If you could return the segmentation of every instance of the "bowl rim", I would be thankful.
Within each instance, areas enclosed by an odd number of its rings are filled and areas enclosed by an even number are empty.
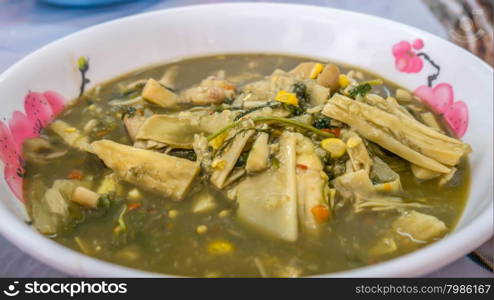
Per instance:
[[[441,240],[428,246],[405,255],[377,264],[339,272],[322,274],[310,277],[360,277],[415,276],[425,274],[444,266],[476,248],[489,239],[493,233],[492,200],[488,206],[477,218],[460,229],[456,229],[450,234]],[[129,277],[182,277],[177,275],[156,273],[132,268],[108,262],[88,256],[57,243],[35,231],[16,216],[2,203],[0,207],[0,233],[11,242],[24,252],[53,268],[71,275],[80,276]],[[442,38],[417,28],[388,19],[363,13],[315,5],[263,2],[236,2],[234,3],[218,3],[180,6],[141,13],[107,21],[97,24],[60,38],[32,52],[12,65],[0,75],[0,81],[7,77],[20,65],[26,64],[35,57],[37,53],[49,50],[72,39],[76,39],[81,35],[88,34],[110,24],[117,24],[139,19],[143,19],[149,16],[196,10],[213,7],[217,9],[240,8],[256,8],[271,9],[279,7],[295,10],[299,8],[319,10],[325,10],[337,14],[345,14],[383,23],[398,27],[405,31],[417,33],[437,43],[447,43],[449,47],[454,47],[461,49],[461,53],[483,66],[485,71],[492,73],[493,68],[476,56],[464,49]],[[459,244],[464,245],[463,251],[446,250],[450,255],[437,256],[437,252],[441,249],[454,249]],[[36,251],[42,246],[45,251]],[[12,226],[16,228],[15,232],[11,230]],[[61,256],[53,256],[56,252]]]

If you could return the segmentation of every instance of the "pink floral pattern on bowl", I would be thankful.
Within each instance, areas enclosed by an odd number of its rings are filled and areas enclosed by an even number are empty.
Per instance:
[[[430,106],[432,110],[444,118],[447,124],[458,137],[462,137],[467,130],[469,117],[468,113],[468,109],[464,101],[454,101],[454,94],[453,87],[447,83],[440,83],[432,88],[425,85],[419,87],[412,92]]]
[[[406,41],[402,41],[394,45],[392,49],[393,56],[395,57],[395,66],[400,72],[413,73],[417,73],[421,71],[423,67],[423,60],[412,50],[420,50],[423,46],[423,42],[421,39],[417,39],[411,44]]]
[[[432,65],[436,72],[427,77],[427,85],[423,85],[416,88],[413,93],[425,103],[436,113],[443,117],[447,124],[455,135],[460,138],[465,134],[468,127],[469,116],[467,107],[465,102],[461,101],[455,101],[453,87],[448,83],[442,83],[438,84],[433,87],[433,82],[439,77],[441,69],[439,65],[432,60],[425,52],[416,52],[413,50],[419,50],[424,47],[424,43],[422,39],[417,39],[412,43],[405,41],[401,41],[392,46],[392,53],[395,59],[395,67],[399,72],[410,73],[418,73],[422,71],[423,67],[422,57]]]
[[[41,130],[48,124],[63,110],[65,101],[64,97],[53,91],[47,91],[42,93],[36,92],[29,92],[24,99],[24,112],[18,111],[14,111],[9,122],[0,122],[0,160],[4,162],[4,176],[6,181],[10,188],[17,198],[23,201],[22,188],[22,180],[24,173],[24,161],[22,155],[22,144],[26,139],[39,136]]]

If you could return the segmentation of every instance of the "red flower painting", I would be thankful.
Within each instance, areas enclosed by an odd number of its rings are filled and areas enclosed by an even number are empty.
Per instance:
[[[395,57],[395,65],[397,69],[401,72],[410,73],[417,73],[421,71],[423,67],[423,61],[421,57],[417,55],[417,53],[413,50],[420,50],[423,46],[423,42],[421,39],[417,39],[411,44],[406,41],[402,41],[394,45],[392,49],[393,56]]]
[[[26,139],[39,136],[41,129],[51,122],[64,108],[65,99],[59,94],[53,91],[41,92],[29,92],[24,99],[24,112],[18,111],[14,111],[9,122],[0,122],[0,158],[4,163],[4,176],[7,183],[17,198],[23,200],[22,189],[22,179],[24,173],[22,151],[22,144]]]

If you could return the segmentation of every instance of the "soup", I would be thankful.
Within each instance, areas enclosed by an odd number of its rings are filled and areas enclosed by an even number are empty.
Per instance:
[[[102,260],[148,271],[178,275],[214,277],[296,277],[340,271],[375,264],[416,250],[446,236],[458,221],[468,195],[469,173],[467,157],[471,147],[452,136],[441,120],[408,91],[365,71],[301,57],[250,54],[200,57],[137,71],[98,86],[84,94],[70,105],[36,138],[27,140],[23,147],[26,171],[24,191],[34,228],[61,244]]]

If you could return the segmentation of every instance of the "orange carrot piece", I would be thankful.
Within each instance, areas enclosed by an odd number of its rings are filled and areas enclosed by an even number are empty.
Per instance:
[[[341,133],[341,129],[339,128],[327,129],[329,128],[325,128],[320,130],[324,132],[332,133],[336,136],[334,137],[340,137]]]
[[[74,179],[79,180],[83,179],[84,175],[83,175],[82,171],[78,170],[72,170],[67,176],[68,179]]]
[[[106,130],[101,130],[103,131],[99,131],[95,133],[95,136],[98,137],[102,137],[108,134],[110,132]]]
[[[140,203],[131,203],[127,205],[128,210],[131,211],[136,209],[142,206],[142,204]]]
[[[311,213],[312,213],[315,219],[318,223],[322,223],[327,221],[329,218],[330,213],[329,208],[323,205],[316,205],[311,209]]]

